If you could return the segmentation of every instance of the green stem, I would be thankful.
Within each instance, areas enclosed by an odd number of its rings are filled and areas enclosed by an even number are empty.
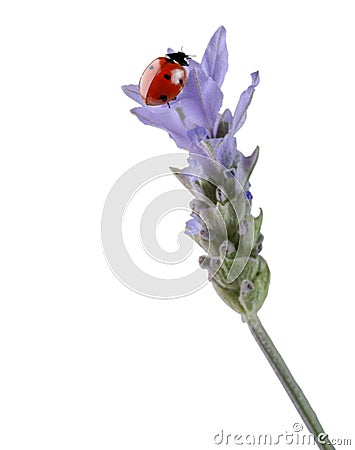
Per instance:
[[[248,325],[254,337],[279,379],[310,432],[314,435],[315,441],[320,449],[334,450],[335,449],[329,440],[308,400],[295,380],[275,346],[264,328],[256,314],[247,314],[244,318]]]

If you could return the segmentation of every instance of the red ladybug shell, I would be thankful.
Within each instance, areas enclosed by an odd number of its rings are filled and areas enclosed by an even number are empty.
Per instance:
[[[166,57],[160,57],[151,62],[144,71],[139,82],[139,90],[142,98],[147,106],[156,106],[164,104],[169,104],[170,101],[174,100],[184,87],[186,79],[186,71],[183,66],[188,65],[186,59],[190,58],[182,52],[181,52],[166,55]]]

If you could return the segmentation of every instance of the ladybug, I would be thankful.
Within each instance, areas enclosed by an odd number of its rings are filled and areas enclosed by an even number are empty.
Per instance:
[[[166,104],[170,107],[169,102],[176,99],[177,95],[182,91],[186,81],[186,71],[184,66],[188,66],[187,60],[192,58],[181,51],[176,53],[169,53],[164,57],[159,57],[150,63],[144,71],[140,79],[139,86],[140,95],[147,106],[157,106]]]

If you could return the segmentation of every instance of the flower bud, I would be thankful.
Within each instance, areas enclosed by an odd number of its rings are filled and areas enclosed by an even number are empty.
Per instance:
[[[235,257],[236,251],[234,244],[228,240],[226,240],[220,245],[219,249],[220,255],[223,259],[225,257],[231,259],[232,259]]]
[[[224,204],[227,200],[227,198],[224,192],[222,187],[220,186],[219,185],[216,189],[216,200],[221,203]]]
[[[211,280],[217,293],[227,305],[237,312],[244,316],[250,314],[255,314],[261,307],[267,295],[270,279],[270,272],[266,261],[260,255],[255,258],[250,256],[243,270],[235,281],[231,283],[227,283],[227,279],[223,265]]]

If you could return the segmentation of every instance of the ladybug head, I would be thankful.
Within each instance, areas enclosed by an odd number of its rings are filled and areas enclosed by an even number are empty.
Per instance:
[[[170,60],[179,64],[182,66],[188,66],[188,59],[192,59],[190,55],[186,55],[184,52],[180,51],[176,53],[170,53],[166,54],[166,57]]]

